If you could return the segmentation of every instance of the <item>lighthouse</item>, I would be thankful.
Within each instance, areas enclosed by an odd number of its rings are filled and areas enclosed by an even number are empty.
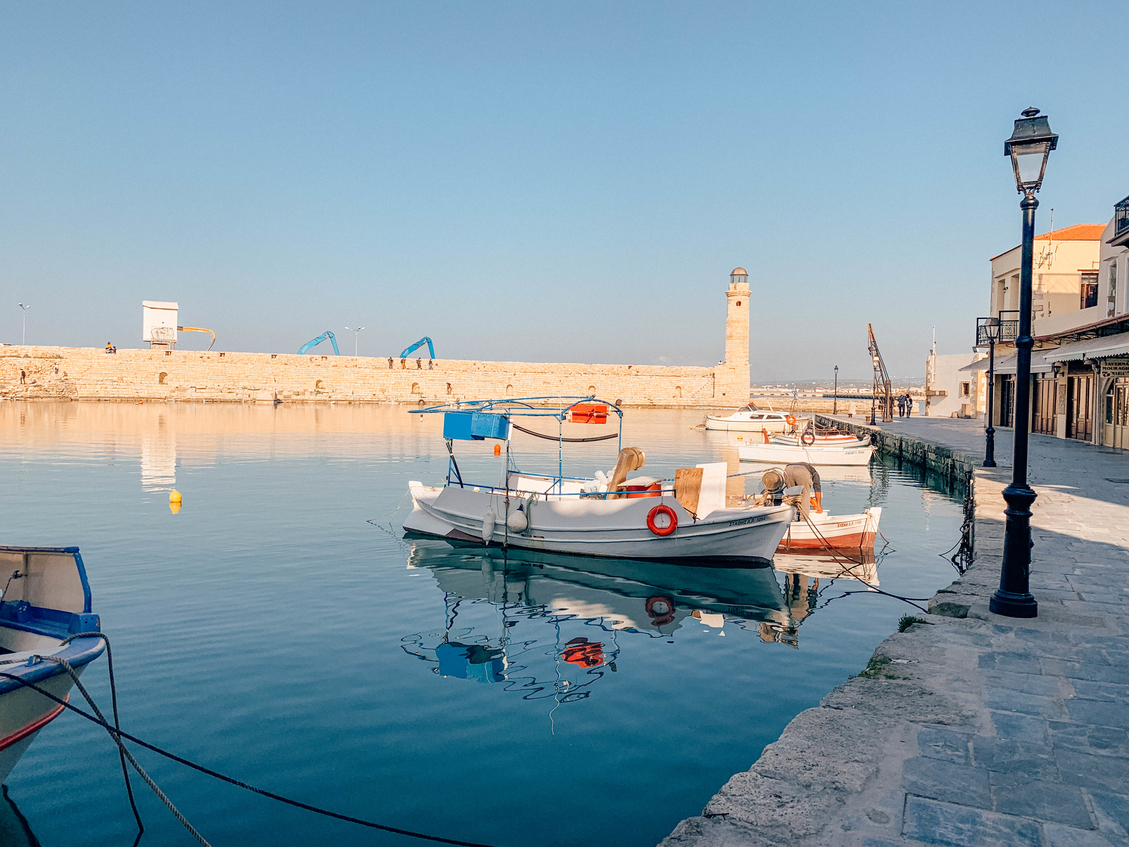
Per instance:
[[[726,295],[727,299],[725,351],[723,364],[718,368],[720,377],[715,395],[743,405],[747,403],[750,381],[749,346],[749,297],[750,293],[747,270],[738,266],[731,273]]]

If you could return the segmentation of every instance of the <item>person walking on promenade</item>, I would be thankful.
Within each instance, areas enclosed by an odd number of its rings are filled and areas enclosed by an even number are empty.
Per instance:
[[[897,398],[898,412],[899,416],[905,416],[906,405],[905,400],[905,394],[899,394]]]
[[[20,371],[20,384],[25,384],[26,380],[26,371],[22,368]]]
[[[388,367],[389,369],[393,369],[393,358],[389,356],[388,361]]]
[[[912,415],[914,402],[912,397],[907,390],[905,397],[906,401],[906,415],[907,417]]]

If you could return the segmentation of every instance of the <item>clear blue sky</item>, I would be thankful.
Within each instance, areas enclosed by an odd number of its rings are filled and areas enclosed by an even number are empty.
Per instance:
[[[894,375],[922,375],[934,323],[940,353],[969,351],[975,317],[987,309],[989,258],[1019,241],[1018,197],[1001,147],[1021,109],[1038,105],[1061,137],[1040,196],[1039,230],[1078,223],[1105,223],[1129,189],[1129,109],[1125,108],[1129,3],[1109,2],[791,3],[473,2],[5,3],[0,10],[0,341],[20,342],[20,300],[28,304],[28,343],[140,347],[141,299],[178,300],[181,323],[215,329],[218,349],[289,352],[329,328],[351,353],[351,327],[362,323],[361,354],[388,355],[429,334],[442,358],[714,365],[723,353],[724,288],[734,265],[747,267],[753,288],[753,381],[867,374],[866,323],[872,321]]]

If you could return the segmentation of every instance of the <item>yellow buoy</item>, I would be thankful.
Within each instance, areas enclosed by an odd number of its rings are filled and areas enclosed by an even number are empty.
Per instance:
[[[170,502],[176,502],[178,503],[182,501],[182,497],[181,493],[177,490],[173,489],[170,493],[169,498]]]

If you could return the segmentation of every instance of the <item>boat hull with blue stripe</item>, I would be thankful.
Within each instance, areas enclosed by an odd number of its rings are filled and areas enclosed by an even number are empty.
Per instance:
[[[7,675],[0,677],[0,782],[6,779],[38,732],[62,712],[65,707],[22,683],[30,683],[61,699],[68,699],[73,680],[62,665],[43,657],[50,656],[65,660],[79,673],[106,649],[99,636],[99,617],[91,611],[91,596],[81,556],[77,547],[54,548],[0,546],[0,579],[5,583],[0,602],[0,673]]]

